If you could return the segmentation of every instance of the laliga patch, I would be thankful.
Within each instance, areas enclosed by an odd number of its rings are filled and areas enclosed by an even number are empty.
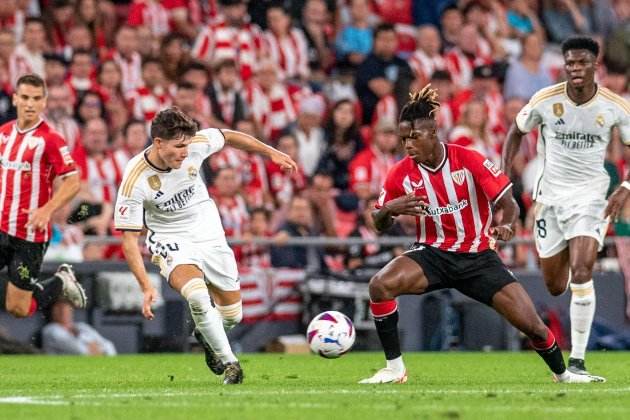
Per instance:
[[[69,165],[73,164],[74,162],[72,157],[67,146],[62,146],[59,150],[63,159],[64,163],[64,164]]]
[[[498,177],[501,173],[501,172],[490,160],[486,159],[483,163],[483,166],[489,170],[492,174],[494,177]]]

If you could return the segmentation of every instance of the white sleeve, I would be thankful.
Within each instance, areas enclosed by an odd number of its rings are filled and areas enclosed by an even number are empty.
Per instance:
[[[223,133],[220,129],[214,128],[208,128],[197,132],[195,136],[193,136],[190,147],[192,152],[200,153],[204,158],[221,150],[225,144],[225,138]]]
[[[531,101],[522,108],[519,112],[516,117],[516,124],[518,129],[523,133],[528,133],[542,123],[542,119],[539,110],[540,103],[539,101],[536,107],[532,106],[532,102]]]
[[[125,173],[118,194],[114,211],[114,225],[116,230],[142,231],[144,222],[143,218],[144,214],[143,202],[144,202],[143,192],[139,185],[139,178],[144,179],[143,177],[137,175],[135,180],[127,180],[129,174]]]
[[[616,125],[619,129],[622,143],[627,146],[630,146],[630,114],[627,110],[627,108],[618,107],[618,117]]]

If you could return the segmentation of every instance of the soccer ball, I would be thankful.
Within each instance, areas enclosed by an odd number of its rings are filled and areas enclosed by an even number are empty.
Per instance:
[[[353,323],[347,316],[337,311],[325,311],[314,318],[307,327],[307,338],[311,351],[325,358],[337,358],[348,352],[354,344],[356,335]]]

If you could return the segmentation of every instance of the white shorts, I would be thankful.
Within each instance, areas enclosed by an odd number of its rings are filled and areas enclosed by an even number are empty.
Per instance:
[[[604,211],[607,204],[607,200],[599,200],[570,205],[558,205],[550,206],[538,203],[535,210],[534,232],[536,247],[540,258],[546,258],[555,255],[567,247],[570,239],[581,236],[588,236],[597,240],[601,251],[608,226],[608,220],[604,218]]]
[[[210,244],[202,242],[194,242],[174,236],[165,237],[154,233],[147,236],[146,244],[152,255],[151,261],[160,267],[160,273],[168,281],[173,270],[179,265],[195,265],[203,272],[206,284],[210,284],[223,291],[234,291],[240,289],[237,266],[232,249],[227,244]]]

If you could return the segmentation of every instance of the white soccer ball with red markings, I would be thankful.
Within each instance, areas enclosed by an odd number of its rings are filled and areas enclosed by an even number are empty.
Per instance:
[[[337,358],[348,352],[352,347],[355,341],[356,333],[353,323],[347,316],[337,311],[326,311],[316,316],[309,324],[307,330],[307,338],[311,351],[325,358]]]

